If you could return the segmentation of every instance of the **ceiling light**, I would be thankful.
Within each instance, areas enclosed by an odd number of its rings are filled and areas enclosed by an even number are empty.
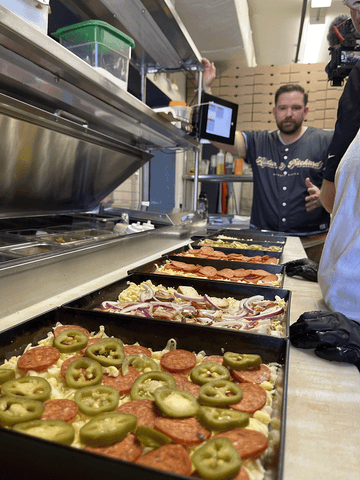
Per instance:
[[[305,38],[306,39],[305,46],[303,53],[303,63],[318,63],[318,59],[321,46],[323,38],[324,38],[326,25],[324,23],[320,24],[308,24],[307,26]]]
[[[330,7],[331,5],[332,0],[311,0],[311,8],[323,8]]]

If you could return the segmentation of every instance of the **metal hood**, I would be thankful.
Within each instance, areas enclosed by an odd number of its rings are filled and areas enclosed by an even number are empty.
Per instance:
[[[0,93],[0,129],[1,133],[0,154],[0,217],[11,217],[25,215],[87,211],[96,207],[101,200],[149,160],[152,155],[134,147],[130,147],[115,139],[90,129],[85,122],[75,121],[61,117],[61,112],[50,113],[7,96]]]

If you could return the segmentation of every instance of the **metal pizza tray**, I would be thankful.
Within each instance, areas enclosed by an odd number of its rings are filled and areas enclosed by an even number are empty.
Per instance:
[[[281,260],[282,252],[276,252],[260,250],[241,249],[237,249],[218,247],[213,247],[215,251],[219,251],[224,253],[228,255],[232,253],[241,254],[248,257],[257,256],[263,256],[268,255],[269,257],[276,258],[280,264]],[[199,249],[202,247],[194,243],[189,245],[183,246],[172,251],[167,253],[167,255],[174,255],[180,253],[186,252],[191,249]],[[245,261],[241,263],[249,263],[253,264],[253,262],[245,262]]]
[[[252,264],[232,261],[212,260],[190,257],[180,257],[166,255],[145,264],[138,266],[128,271],[128,274],[137,273],[154,273],[160,267],[165,265],[167,260],[173,260],[185,263],[198,264],[204,266],[211,266],[219,270],[227,268],[234,269],[232,270],[239,269],[263,270],[273,274],[280,274],[281,278],[279,287],[270,287],[263,285],[262,288],[281,288],[283,285],[285,273],[285,268],[281,265],[274,265]],[[161,277],[166,275],[166,273],[160,273]],[[215,280],[205,279],[209,282],[213,282]],[[225,279],[224,282],[228,282]]]
[[[283,468],[285,436],[286,399],[288,371],[289,339],[262,336],[224,330],[216,331],[216,341],[214,341],[214,332],[211,328],[160,321],[155,323],[151,319],[123,317],[120,322],[118,317],[108,315],[106,319],[97,312],[81,311],[59,308],[37,317],[30,319],[19,325],[4,331],[0,335],[1,346],[0,361],[22,354],[28,344],[37,345],[39,340],[45,338],[59,320],[63,324],[79,325],[91,331],[97,331],[101,325],[105,325],[105,332],[110,336],[121,338],[126,345],[137,342],[154,350],[162,350],[170,339],[176,339],[177,348],[198,352],[204,350],[207,355],[217,355],[227,351],[260,354],[264,363],[276,362],[280,365],[279,382],[275,385],[278,391],[273,413],[280,423],[278,444],[268,449],[269,455],[265,457],[266,480],[281,480],[283,476]],[[82,478],[89,480],[97,480],[101,478],[120,478],[124,480],[132,480],[136,478],[145,478],[149,480],[166,480],[186,477],[149,468],[33,437],[0,426],[0,440],[2,447],[1,473],[5,480],[50,480],[78,480]]]
[[[266,288],[254,285],[247,285],[239,283],[213,281],[210,283],[206,280],[183,277],[167,276],[152,274],[135,273],[108,285],[100,289],[95,290],[84,296],[63,305],[64,308],[93,311],[101,306],[102,302],[107,301],[117,301],[121,292],[128,288],[130,282],[140,285],[140,284],[150,279],[153,285],[176,289],[180,286],[187,286],[195,288],[200,295],[208,294],[207,295],[220,298],[231,297],[239,300],[257,295],[262,295],[265,300],[274,300],[276,295],[287,302],[287,306],[282,325],[285,337],[289,335],[289,324],[291,297],[291,291],[277,288]],[[108,315],[118,317],[118,313],[111,313],[98,311],[99,315],[104,315],[104,323]]]

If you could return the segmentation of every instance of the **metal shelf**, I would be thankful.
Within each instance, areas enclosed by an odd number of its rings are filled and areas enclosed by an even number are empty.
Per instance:
[[[131,146],[146,150],[166,148],[176,149],[180,148],[197,149],[199,144],[184,131],[175,127],[145,104],[118,86],[50,37],[46,35],[0,4],[0,84],[3,92],[12,95],[25,102],[30,102],[53,113],[60,108],[66,112],[76,116],[91,128],[116,138]]]
[[[198,175],[196,179],[200,182],[253,182],[253,175],[240,175],[228,174],[226,175]],[[183,180],[187,180],[194,181],[195,175],[183,175]]]

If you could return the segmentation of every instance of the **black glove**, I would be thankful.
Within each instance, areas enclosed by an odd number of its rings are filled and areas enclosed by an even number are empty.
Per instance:
[[[318,356],[325,359],[348,363],[356,365],[360,371],[360,324],[354,321],[349,319],[344,315],[338,312],[311,311],[303,313],[299,318],[296,323],[290,326],[290,340],[293,346],[306,349],[315,348],[314,353]]]
[[[317,282],[318,265],[319,264],[307,258],[304,258],[296,260],[290,261],[284,264],[285,268],[285,271],[288,276],[301,276],[307,280]]]

